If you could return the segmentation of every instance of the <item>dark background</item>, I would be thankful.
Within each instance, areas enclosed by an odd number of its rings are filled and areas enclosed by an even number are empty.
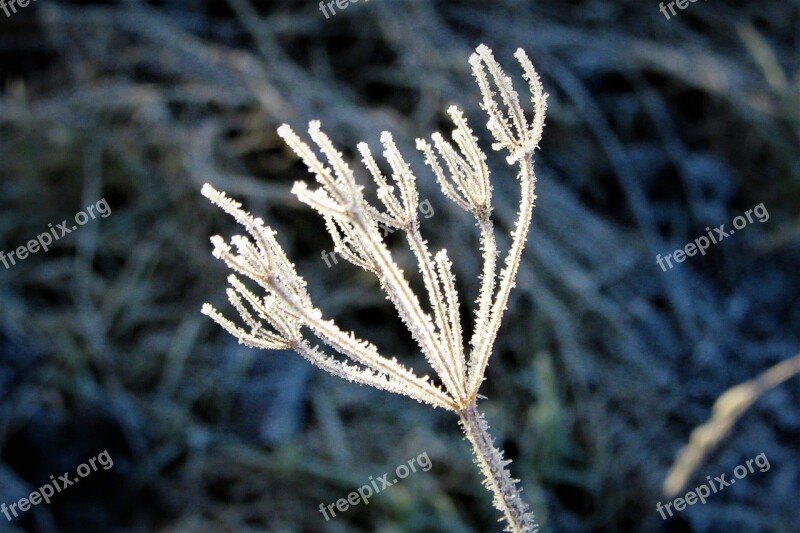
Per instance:
[[[0,502],[10,503],[107,448],[115,463],[9,524],[0,516],[1,531],[500,531],[496,516],[453,415],[326,376],[291,353],[246,350],[199,313],[203,301],[223,307],[226,270],[211,257],[208,236],[242,231],[198,194],[206,180],[241,200],[275,227],[319,305],[342,324],[419,367],[419,355],[373,279],[342,261],[328,269],[319,252],[333,248],[321,222],[289,194],[293,181],[310,178],[274,132],[285,121],[299,131],[316,118],[350,157],[361,139],[376,147],[381,130],[389,129],[418,172],[420,191],[436,212],[422,229],[434,249],[449,248],[464,303],[475,300],[479,259],[474,224],[443,197],[413,146],[414,138],[450,128],[443,111],[452,102],[464,108],[481,139],[487,137],[466,58],[478,43],[487,43],[518,85],[522,81],[511,54],[519,46],[528,51],[551,97],[547,125],[537,161],[537,209],[519,277],[487,375],[481,405],[544,531],[800,532],[800,379],[795,377],[762,396],[689,478],[689,489],[764,452],[772,469],[756,473],[664,523],[655,510],[663,481],[677,454],[725,390],[796,354],[800,345],[800,151],[800,2],[697,2],[667,21],[654,1],[363,1],[326,19],[312,0],[275,2],[181,0],[80,3],[39,0],[0,21],[0,249],[7,252],[104,197],[113,211],[0,274]],[[317,510],[426,451],[434,466],[326,523]],[[654,257],[667,254],[762,202],[770,216],[664,273]],[[510,231],[516,207],[516,183],[506,166],[491,158],[498,234]]]

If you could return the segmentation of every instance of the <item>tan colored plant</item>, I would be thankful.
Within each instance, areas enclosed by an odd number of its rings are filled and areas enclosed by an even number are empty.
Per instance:
[[[391,170],[392,185],[382,173],[365,142],[357,145],[364,165],[375,181],[382,210],[367,203],[350,167],[315,121],[310,123],[309,135],[328,162],[326,166],[287,124],[277,131],[314,175],[320,186],[313,191],[303,182],[296,182],[293,193],[323,216],[335,244],[336,253],[365,270],[373,272],[443,385],[439,386],[403,367],[395,358],[382,356],[375,346],[338,327],[313,305],[304,281],[275,238],[275,232],[244,211],[241,205],[206,184],[201,192],[245,227],[250,236],[233,236],[230,246],[221,236],[213,236],[214,255],[239,274],[253,280],[267,295],[259,298],[235,274],[229,277],[228,297],[247,327],[239,327],[206,303],[202,311],[247,346],[270,349],[293,349],[322,370],[358,383],[400,394],[456,413],[498,510],[502,511],[509,532],[536,532],[539,528],[508,469],[502,452],[495,447],[487,425],[475,403],[518,269],[532,215],[535,196],[533,156],[543,133],[547,96],[532,65],[522,48],[514,52],[531,91],[533,111],[530,124],[511,82],[486,46],[479,46],[469,60],[482,96],[482,107],[489,117],[487,126],[494,139],[493,149],[507,151],[506,163],[517,167],[521,198],[511,244],[499,276],[496,263],[498,253],[491,216],[491,187],[486,158],[461,111],[452,105],[447,111],[456,126],[451,136],[455,146],[437,133],[432,136],[433,145],[418,138],[417,143],[446,197],[474,216],[480,231],[482,259],[481,283],[468,359],[465,354],[455,277],[445,249],[432,256],[419,231],[417,180],[387,131],[382,134],[383,155]],[[381,237],[380,224],[402,229],[418,262],[430,310],[425,310]],[[336,359],[306,338],[309,333],[350,361]]]

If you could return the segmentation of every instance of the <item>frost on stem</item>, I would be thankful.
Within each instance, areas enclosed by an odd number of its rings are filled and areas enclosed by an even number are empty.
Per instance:
[[[456,280],[446,249],[432,253],[419,231],[419,197],[415,175],[387,131],[379,138],[390,174],[384,177],[367,143],[357,144],[362,163],[376,185],[380,206],[368,204],[351,168],[316,120],[307,129],[313,148],[285,124],[277,132],[308,168],[318,184],[313,190],[306,182],[296,182],[291,192],[323,217],[338,255],[375,275],[442,385],[419,376],[391,357],[380,354],[375,346],[338,327],[314,305],[304,282],[276,239],[275,231],[245,211],[241,205],[206,183],[201,192],[245,228],[247,236],[235,235],[227,243],[221,236],[213,236],[214,254],[236,273],[229,277],[228,299],[244,325],[237,325],[207,303],[201,311],[247,346],[268,349],[292,349],[313,364],[334,375],[359,383],[402,395],[457,413],[498,510],[502,511],[509,532],[533,532],[539,530],[499,450],[495,448],[482,414],[477,411],[476,400],[521,260],[535,199],[535,177],[532,157],[541,139],[548,97],[527,55],[519,48],[515,53],[531,94],[532,112],[529,120],[521,106],[517,92],[488,47],[480,45],[468,60],[481,93],[493,150],[505,150],[507,164],[517,167],[521,198],[511,244],[499,273],[497,269],[497,247],[492,219],[492,188],[486,156],[462,112],[453,105],[447,111],[454,125],[450,141],[438,133],[416,143],[445,196],[474,217],[479,229],[482,264],[473,335],[465,349]],[[425,293],[421,299],[415,294],[406,276],[393,259],[380,230],[382,225],[401,229],[417,261]],[[258,289],[258,295],[243,282],[243,277]]]
[[[483,414],[479,413],[476,406],[473,404],[459,413],[461,425],[467,439],[472,444],[475,462],[484,476],[484,486],[494,494],[493,505],[503,512],[508,524],[507,531],[530,533],[535,533],[539,530],[533,514],[529,511],[528,506],[521,497],[521,490],[517,486],[518,480],[513,478],[506,467],[512,462],[504,459],[503,452],[495,448],[493,440],[488,431],[489,427],[484,418]]]

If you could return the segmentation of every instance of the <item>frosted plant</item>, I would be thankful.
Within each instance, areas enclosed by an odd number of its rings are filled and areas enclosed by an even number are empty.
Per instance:
[[[508,532],[536,532],[539,528],[508,469],[501,450],[496,449],[487,424],[477,407],[478,393],[520,263],[535,200],[535,178],[532,156],[540,141],[544,124],[547,96],[527,55],[519,48],[515,53],[531,92],[533,112],[529,123],[510,80],[486,46],[480,45],[469,59],[482,96],[482,107],[489,117],[487,127],[494,139],[492,149],[507,152],[506,163],[516,167],[522,196],[504,267],[497,273],[497,248],[491,214],[491,186],[486,158],[461,111],[452,105],[447,111],[454,124],[452,143],[437,133],[431,143],[418,138],[417,145],[447,198],[475,217],[480,233],[482,263],[481,284],[468,356],[464,344],[455,278],[446,249],[432,255],[419,230],[417,179],[387,131],[381,134],[382,153],[391,171],[391,180],[383,175],[366,142],[357,146],[364,165],[376,184],[380,208],[367,203],[349,165],[316,121],[310,122],[309,135],[327,163],[286,124],[277,131],[313,174],[319,186],[312,190],[304,181],[294,184],[293,194],[321,214],[332,237],[337,254],[365,270],[374,273],[442,385],[438,385],[402,366],[395,358],[381,355],[375,346],[338,327],[315,306],[306,289],[306,284],[279,244],[272,229],[243,210],[241,205],[206,183],[201,192],[248,230],[249,236],[234,236],[228,244],[221,236],[213,236],[214,256],[224,261],[233,271],[257,284],[266,295],[256,296],[236,274],[229,277],[228,299],[240,315],[245,327],[234,324],[207,303],[202,311],[247,346],[269,349],[293,349],[313,364],[334,375],[455,412],[494,499],[494,506],[503,513]],[[420,301],[381,236],[381,225],[403,230],[422,277],[427,305]],[[313,338],[340,355],[338,359],[316,344]]]

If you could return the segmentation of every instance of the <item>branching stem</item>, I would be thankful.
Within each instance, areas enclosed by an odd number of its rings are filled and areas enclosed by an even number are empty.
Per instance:
[[[344,156],[321,129],[319,121],[311,121],[308,132],[317,148],[310,147],[286,124],[277,131],[311,171],[320,187],[312,191],[305,182],[296,183],[293,191],[299,199],[321,214],[341,256],[378,277],[384,290],[443,386],[402,366],[395,358],[382,355],[376,346],[339,327],[314,305],[303,280],[268,226],[244,210],[242,205],[206,183],[201,192],[245,227],[250,236],[234,235],[229,242],[219,236],[212,237],[215,256],[266,293],[257,296],[235,274],[229,277],[228,299],[247,327],[238,326],[206,303],[202,311],[247,346],[269,349],[293,348],[311,363],[336,376],[457,412],[465,435],[474,448],[475,460],[485,477],[485,487],[494,494],[494,503],[512,533],[535,533],[539,527],[506,467],[509,463],[495,446],[483,416],[477,411],[476,400],[521,261],[536,196],[533,156],[542,134],[547,96],[531,63],[523,49],[515,52],[530,90],[534,110],[530,126],[511,82],[486,45],[479,45],[470,60],[488,118],[487,127],[494,138],[493,149],[507,151],[508,165],[517,165],[522,198],[501,273],[497,273],[497,243],[491,218],[491,186],[486,158],[461,111],[453,106],[447,110],[457,128],[452,132],[453,145],[437,133],[432,136],[433,145],[419,138],[417,144],[446,196],[475,217],[479,228],[482,257],[481,280],[468,365],[464,353],[463,331],[456,278],[445,248],[432,256],[419,230],[416,212],[420,205],[414,175],[387,131],[380,136],[393,181],[391,187],[364,142],[358,145],[363,161],[378,187],[377,193],[385,211],[368,202]],[[417,260],[430,305],[429,315],[379,232],[381,223],[405,229],[410,247]],[[309,334],[339,353],[336,357],[312,343]],[[325,164],[316,154],[321,151]]]
[[[517,219],[513,233],[513,241],[505,261],[505,267],[501,273],[498,291],[485,332],[481,332],[483,342],[473,348],[474,353],[470,356],[469,383],[469,389],[475,398],[482,381],[501,322],[502,317],[507,305],[510,293],[515,284],[515,279],[520,263],[532,217],[532,212],[535,199],[535,185],[536,179],[533,167],[532,157],[527,156],[520,161],[521,200]]]

